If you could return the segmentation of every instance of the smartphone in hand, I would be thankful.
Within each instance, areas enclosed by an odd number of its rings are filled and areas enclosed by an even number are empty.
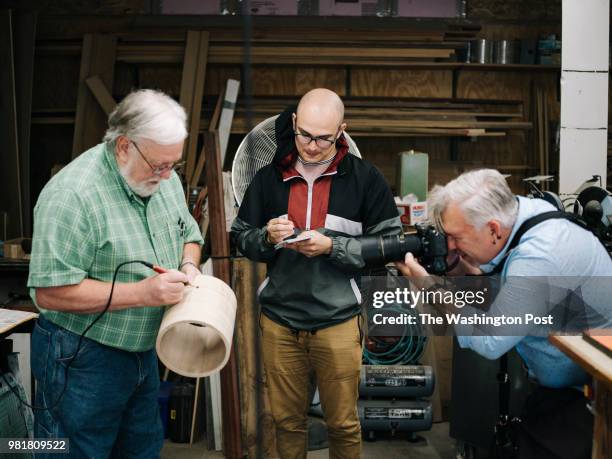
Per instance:
[[[303,233],[301,234],[296,235],[298,236],[291,236],[288,238],[280,242],[275,245],[275,249],[279,249],[284,247],[285,245],[310,239],[311,239],[311,236]]]

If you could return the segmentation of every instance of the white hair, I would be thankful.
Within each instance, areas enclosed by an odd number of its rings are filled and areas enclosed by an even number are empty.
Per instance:
[[[464,173],[444,186],[436,185],[430,192],[428,203],[431,219],[438,229],[442,231],[442,215],[450,203],[456,203],[462,211],[467,222],[477,229],[482,228],[488,221],[497,220],[503,227],[511,228],[516,220],[518,209],[518,202],[501,173],[493,169],[481,169]]]
[[[114,143],[119,136],[125,136],[131,139],[140,140],[148,139],[159,145],[171,145],[183,141],[187,136],[186,121],[187,117],[184,108],[170,97],[159,90],[142,89],[131,92],[119,103],[110,115],[108,121],[108,128],[103,138],[105,142]]]

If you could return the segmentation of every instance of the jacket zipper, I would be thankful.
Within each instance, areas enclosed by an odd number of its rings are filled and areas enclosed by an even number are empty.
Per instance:
[[[336,175],[338,171],[334,171],[322,174],[313,181],[312,185],[305,179],[300,175],[296,175],[288,177],[282,180],[285,182],[290,181],[288,180],[299,178],[303,180],[307,183],[308,190],[307,201],[306,226],[305,230],[310,230],[312,210],[312,199],[314,184],[322,177]]]

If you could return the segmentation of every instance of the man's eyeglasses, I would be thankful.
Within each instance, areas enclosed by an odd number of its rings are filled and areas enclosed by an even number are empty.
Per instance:
[[[294,134],[299,143],[303,145],[309,145],[313,140],[319,149],[325,149],[329,148],[336,142],[337,138],[329,139],[328,136],[312,136],[308,134],[297,131],[294,131]]]
[[[171,170],[175,170],[179,169],[185,165],[186,161],[182,161],[174,163],[171,163],[167,165],[155,167],[149,162],[138,146],[135,141],[130,141],[135,147],[138,152],[143,159],[151,169],[154,175],[159,176],[166,172]]]

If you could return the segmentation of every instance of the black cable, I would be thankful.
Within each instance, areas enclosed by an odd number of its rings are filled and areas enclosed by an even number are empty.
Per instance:
[[[110,307],[112,300],[117,276],[121,268],[126,265],[139,263],[153,269],[154,265],[148,262],[140,260],[134,260],[121,263],[116,267],[112,280],[111,289],[107,303],[103,310],[100,313],[84,331],[80,335],[76,350],[66,366],[65,371],[64,385],[60,394],[54,404],[50,407],[43,407],[31,405],[22,399],[16,388],[9,383],[2,371],[0,375],[4,381],[18,399],[20,403],[34,410],[43,411],[47,410],[51,411],[57,407],[61,401],[67,387],[68,377],[68,371],[73,362],[76,358],[81,348],[82,341],[86,334],[104,315]]]
[[[225,259],[234,260],[246,258],[246,257],[241,255],[233,256],[212,256],[212,254],[209,258],[209,259],[216,260],[220,260]]]

